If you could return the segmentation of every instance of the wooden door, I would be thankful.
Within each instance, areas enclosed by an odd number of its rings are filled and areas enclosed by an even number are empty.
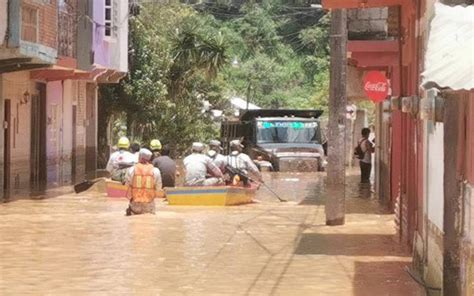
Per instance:
[[[92,179],[96,177],[97,161],[97,120],[96,89],[96,85],[91,83],[87,83],[86,90],[86,174],[87,178]]]
[[[77,157],[77,106],[73,104],[72,109],[72,139],[71,166],[71,179],[74,184],[76,181],[76,177]]]
[[[37,87],[38,95],[33,95],[31,103],[31,145],[30,150],[31,154],[30,165],[31,165],[30,180],[32,189],[37,190],[42,190],[46,185],[47,179],[46,158],[47,160],[46,147],[46,85],[42,83],[37,83]]]
[[[10,176],[11,172],[10,168],[11,156],[11,100],[6,99],[4,103],[4,160],[4,191],[7,192],[10,187]]]

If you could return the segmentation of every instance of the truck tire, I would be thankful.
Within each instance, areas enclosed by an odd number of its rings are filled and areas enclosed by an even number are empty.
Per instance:
[[[273,171],[276,172],[278,172],[280,170],[279,165],[279,161],[277,160],[275,160],[271,162],[273,167]]]
[[[320,172],[324,172],[325,170],[324,165],[323,167],[323,162],[321,158],[318,159],[318,164],[317,171]]]

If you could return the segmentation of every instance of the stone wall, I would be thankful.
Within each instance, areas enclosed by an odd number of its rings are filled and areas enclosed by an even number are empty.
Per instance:
[[[388,8],[366,8],[362,9],[352,9],[348,11],[348,32],[350,40],[363,40],[386,39],[388,35],[388,26],[387,22],[388,16]]]

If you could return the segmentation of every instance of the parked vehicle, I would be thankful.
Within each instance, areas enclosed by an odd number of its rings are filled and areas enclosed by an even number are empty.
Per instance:
[[[323,111],[317,110],[260,109],[243,111],[239,118],[228,120],[222,123],[221,130],[222,143],[225,149],[228,149],[228,144],[232,139],[242,138],[245,146],[245,153],[249,154],[251,158],[257,161],[268,161],[272,164],[274,171],[297,171],[301,172],[314,171],[320,171],[324,170],[325,163],[324,150],[322,144],[321,129],[319,119]]]

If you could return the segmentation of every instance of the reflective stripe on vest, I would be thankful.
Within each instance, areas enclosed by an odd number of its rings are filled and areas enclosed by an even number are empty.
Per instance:
[[[155,187],[154,176],[153,172],[154,168],[152,164],[144,164],[138,163],[140,164],[135,165],[134,172],[132,183],[132,200],[135,202],[148,202],[152,201],[155,197]]]

